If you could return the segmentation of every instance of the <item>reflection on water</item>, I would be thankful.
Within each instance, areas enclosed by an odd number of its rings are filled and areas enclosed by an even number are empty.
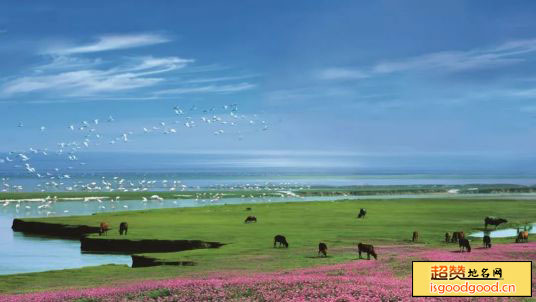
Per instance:
[[[80,252],[80,242],[77,240],[72,240],[58,239],[50,237],[28,236],[21,233],[11,231],[11,225],[13,216],[6,214],[6,208],[0,214],[0,258],[0,274],[10,274],[28,272],[32,272],[72,268],[113,263],[131,265],[131,256],[125,255],[89,254]],[[26,215],[15,215],[18,217],[23,217]]]
[[[475,237],[482,237],[487,234],[488,235],[493,238],[518,237],[517,236],[517,234],[518,230],[514,228],[508,228],[506,229],[492,230],[484,232],[484,231],[472,233],[470,236]],[[534,223],[528,227],[529,234],[533,234],[536,233],[536,223]],[[520,229],[523,230],[523,228]]]

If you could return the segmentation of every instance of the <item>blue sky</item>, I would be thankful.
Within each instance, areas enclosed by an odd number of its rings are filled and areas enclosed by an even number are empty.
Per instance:
[[[450,155],[490,156],[500,158],[531,157],[536,148],[536,59],[536,3],[529,1],[445,1],[441,3],[426,1],[198,1],[194,3],[178,1],[97,1],[85,2],[63,1],[1,1],[0,7],[0,109],[3,114],[0,124],[1,151],[53,148],[59,143],[81,138],[69,132],[67,126],[100,119],[99,131],[106,142],[98,143],[91,137],[91,151],[288,153],[436,156]],[[220,135],[214,135],[212,126],[183,127],[187,117],[198,121],[210,107],[221,113],[225,104],[236,104],[244,121]],[[176,134],[136,135],[141,129],[162,123],[178,125]],[[130,143],[110,146],[107,142],[130,130]],[[174,105],[188,112],[178,118],[174,113]],[[115,121],[111,124],[102,125],[111,114]]]

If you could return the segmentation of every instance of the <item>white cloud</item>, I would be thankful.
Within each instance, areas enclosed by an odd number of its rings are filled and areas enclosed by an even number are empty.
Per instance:
[[[148,56],[146,57],[142,57],[140,63],[140,58],[136,58],[133,66],[126,68],[126,71],[136,71],[140,72],[139,75],[148,75],[150,74],[166,72],[178,69],[181,69],[185,67],[189,64],[195,61],[191,59],[185,59],[177,57],[156,57]]]
[[[229,76],[223,77],[203,78],[197,78],[189,80],[184,81],[183,83],[192,84],[208,83],[215,82],[224,82],[228,81],[245,79],[255,77],[258,75],[244,75],[242,76]]]
[[[519,97],[533,98],[536,97],[536,89],[532,88],[528,89],[521,89],[515,90],[510,92],[510,95],[514,96]]]
[[[450,72],[492,67],[517,63],[524,60],[520,58],[512,58],[500,53],[484,53],[462,52],[440,52],[397,61],[388,61],[380,63],[373,67],[372,72],[378,74],[391,73],[412,70],[440,70]]]
[[[271,101],[278,102],[284,101],[285,102],[290,100],[295,101],[317,99],[347,98],[360,96],[354,90],[346,87],[304,87],[306,88],[286,89],[272,91],[266,94],[266,98]]]
[[[319,78],[325,80],[331,80],[354,79],[361,79],[366,78],[369,76],[367,74],[359,70],[354,69],[342,68],[328,68],[319,72],[318,75]]]
[[[130,35],[108,35],[99,37],[96,42],[89,44],[78,46],[68,46],[66,45],[49,47],[44,53],[53,54],[59,54],[64,55],[77,54],[98,52],[138,47],[151,45],[169,42],[170,40],[165,36],[157,34],[132,34]]]
[[[60,55],[51,56],[52,60],[50,63],[44,64],[38,67],[34,71],[37,73],[41,73],[50,70],[58,70],[62,69],[65,70],[81,68],[88,68],[103,63],[102,59],[98,58],[94,59],[89,59],[77,57],[68,56]]]
[[[326,80],[357,79],[393,73],[418,70],[422,71],[451,72],[456,72],[487,68],[492,68],[519,63],[526,60],[525,55],[536,52],[536,39],[528,39],[526,40],[517,40],[504,43],[494,47],[468,50],[469,51],[444,51],[432,53],[396,60],[386,60],[369,67],[360,69],[352,68],[329,68],[325,69],[318,74],[320,78]]]
[[[177,57],[167,57],[163,58],[147,57],[142,58],[136,58],[136,64],[131,64],[127,66],[122,66],[105,69],[84,69],[60,72],[42,75],[21,77],[7,82],[1,87],[0,92],[5,95],[10,96],[15,94],[42,91],[53,91],[57,90],[66,95],[75,96],[85,96],[108,92],[112,92],[145,87],[152,86],[163,81],[163,78],[155,77],[148,77],[148,75],[154,75],[168,72],[185,67],[191,60],[182,59]],[[64,62],[59,65],[65,66]]]
[[[226,93],[243,91],[252,89],[256,87],[256,85],[251,83],[243,82],[243,83],[224,85],[209,85],[205,86],[185,87],[163,90],[156,92],[157,95],[174,94],[176,95],[181,94],[207,93]]]
[[[475,49],[467,51],[448,51],[432,53],[401,60],[389,61],[382,62],[373,67],[372,71],[376,73],[389,73],[417,69],[432,69],[448,71],[458,71],[499,66],[518,63],[526,60],[522,55],[528,54],[536,51],[536,39],[529,39],[527,40],[517,40],[504,43],[495,47],[479,49]]]
[[[11,95],[19,93],[26,93],[44,90],[60,90],[65,94],[73,96],[76,95],[86,95],[101,92],[110,92],[149,86],[161,81],[163,79],[155,78],[149,78],[139,77],[135,74],[131,73],[122,73],[114,74],[106,71],[94,70],[81,70],[59,73],[61,74],[43,76],[25,77],[9,82],[2,87],[2,91],[7,95]]]
[[[520,108],[520,111],[528,113],[536,113],[536,106],[524,106]]]
[[[49,47],[44,53],[40,53],[42,59],[47,59],[46,63],[36,66],[19,76],[11,76],[0,83],[0,98],[13,97],[28,93],[39,93],[39,100],[48,102],[52,99],[62,99],[77,98],[78,100],[91,99],[97,95],[99,99],[130,98],[135,96],[124,92],[144,88],[148,89],[136,91],[135,99],[153,99],[159,96],[168,97],[179,94],[198,93],[229,93],[242,91],[254,88],[255,84],[233,81],[252,76],[243,76],[221,75],[217,77],[199,77],[189,80],[182,75],[194,72],[198,74],[218,71],[214,68],[184,68],[194,63],[193,59],[186,59],[174,56],[158,57],[150,55],[133,57],[115,55],[111,53],[103,53],[104,59],[91,56],[86,54],[113,50],[126,49],[168,42],[169,38],[156,34],[133,34],[131,35],[109,35],[99,37],[96,42],[90,44],[61,46],[57,44],[53,47]],[[227,81],[226,85],[205,84],[220,81]],[[174,84],[174,88],[165,90]]]

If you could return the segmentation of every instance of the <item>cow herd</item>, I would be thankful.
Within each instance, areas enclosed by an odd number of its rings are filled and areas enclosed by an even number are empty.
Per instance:
[[[445,243],[458,243],[460,252],[471,252],[471,248],[470,241],[465,237],[465,233],[462,231],[456,231],[451,233],[446,232],[444,237]],[[377,254],[372,245],[368,244],[358,243],[358,250],[359,258],[361,258],[363,253],[367,253],[367,259],[370,259],[371,254],[377,260]],[[495,226],[495,229],[501,224],[509,222],[504,218],[486,217],[484,220],[485,228],[486,230],[489,224]],[[283,246],[288,248],[288,243],[284,235],[276,235],[274,238],[274,246],[275,248],[279,242],[279,247]],[[528,242],[528,231],[519,231],[515,242]],[[321,241],[318,246],[318,255],[327,256],[327,245]],[[491,237],[486,234],[483,238],[483,244],[484,248],[491,248]],[[365,208],[361,208],[357,216],[358,220],[366,217],[367,212]],[[415,230],[412,234],[412,242],[417,242],[419,238],[419,232]],[[257,222],[257,218],[254,216],[249,216],[245,219],[245,223]],[[251,207],[245,210],[251,211]]]
[[[361,260],[362,254],[362,253],[366,253],[369,260],[371,255],[376,259],[377,259],[377,255],[375,251],[373,246],[368,244],[358,243],[358,251],[359,257]],[[281,235],[277,235],[274,237],[274,241],[273,245],[274,249],[279,243],[279,247],[283,246],[287,249],[289,245],[287,241],[285,236]],[[318,246],[318,255],[323,255],[321,256],[327,257],[327,250],[328,248],[326,243],[320,242]]]
[[[358,252],[360,260],[363,254],[361,253],[366,253],[369,260],[371,255],[376,259],[378,255],[375,251],[373,245],[368,244],[358,243]],[[281,235],[275,235],[273,243],[273,247],[283,247],[288,248],[289,246],[288,242],[285,236]],[[318,245],[318,255],[323,255],[321,256],[327,257],[327,250],[328,248],[326,243],[320,242]],[[256,223],[258,219],[254,216],[247,216],[243,223]],[[357,217],[358,219],[365,218],[366,214],[366,209],[361,208],[359,212]],[[251,211],[252,209],[248,207],[245,211]],[[417,235],[418,238],[418,232]]]
[[[471,247],[468,239],[466,239],[463,231],[456,232],[452,232],[452,236],[449,232],[445,233],[445,243],[458,243],[460,247],[460,252],[465,252],[463,251],[471,252]],[[495,230],[501,224],[509,222],[505,219],[501,218],[489,217],[485,217],[484,222],[485,229],[486,231],[489,225],[495,226]],[[528,230],[520,231],[518,228],[516,240],[516,243],[524,242],[528,242]],[[491,239],[488,233],[483,236],[483,244],[484,248],[492,248]]]
[[[463,231],[456,231],[451,233],[447,232],[445,235],[444,239],[446,243],[459,243],[460,252],[471,252],[471,246]],[[359,243],[358,246],[359,259],[365,252],[367,255],[367,259],[370,259],[371,254],[376,260],[378,255],[375,251],[373,246],[369,244]],[[505,219],[492,217],[486,217],[484,220],[485,229],[487,229],[488,225],[492,225],[496,228],[501,224],[509,222]],[[274,237],[273,245],[274,249],[279,243],[279,247],[289,248],[288,242],[285,236],[279,234]],[[528,242],[528,231],[526,230],[521,231],[518,229],[516,240],[517,243],[524,242]],[[318,254],[327,257],[327,250],[328,248],[326,243],[320,242],[318,246]],[[101,222],[99,228],[99,235],[106,235],[110,227],[107,222]],[[119,225],[119,235],[127,235],[128,231],[128,222],[121,222]],[[484,234],[483,241],[484,248],[491,248],[491,238],[488,234]],[[257,217],[249,215],[245,220],[244,223],[257,223]],[[364,219],[367,213],[366,209],[361,208],[357,216],[358,219]],[[417,230],[412,233],[412,242],[417,242],[419,238],[419,234]],[[251,211],[252,209],[248,207],[246,210]]]
[[[106,235],[107,235],[107,232],[111,229],[108,223],[104,222],[101,222],[99,228],[99,236]],[[127,235],[128,231],[128,223],[126,222],[121,222],[119,226],[119,235]]]
[[[445,233],[445,243],[458,243],[460,248],[460,252],[465,252],[463,251],[471,252],[471,248],[469,240],[465,238],[465,234],[462,230],[458,232],[453,232],[452,235],[449,232]]]

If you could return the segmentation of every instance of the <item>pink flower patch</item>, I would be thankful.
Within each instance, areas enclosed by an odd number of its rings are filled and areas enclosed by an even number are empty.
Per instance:
[[[176,278],[178,279],[136,282],[126,286],[96,288],[0,296],[0,302],[54,302],[75,301],[84,298],[100,302],[113,302],[117,301],[140,302],[156,301],[163,302],[193,302],[197,301],[232,302],[251,302],[255,301],[274,302],[347,302],[369,301],[392,302],[421,301],[444,301],[448,302],[471,301],[471,298],[413,298],[411,290],[411,276],[396,277],[387,261],[361,260],[341,264],[276,273],[261,273],[244,276],[225,274],[225,277],[213,277],[194,279]],[[511,260],[527,260],[536,259],[536,243],[516,244],[494,245],[492,249],[475,249],[470,253],[455,253],[455,246],[450,250],[400,246],[379,247],[378,251],[383,258],[392,257],[397,258],[400,263],[411,264],[410,260],[488,260],[492,261]],[[500,298],[478,298],[478,301],[508,301]],[[536,284],[535,275],[532,284]]]

